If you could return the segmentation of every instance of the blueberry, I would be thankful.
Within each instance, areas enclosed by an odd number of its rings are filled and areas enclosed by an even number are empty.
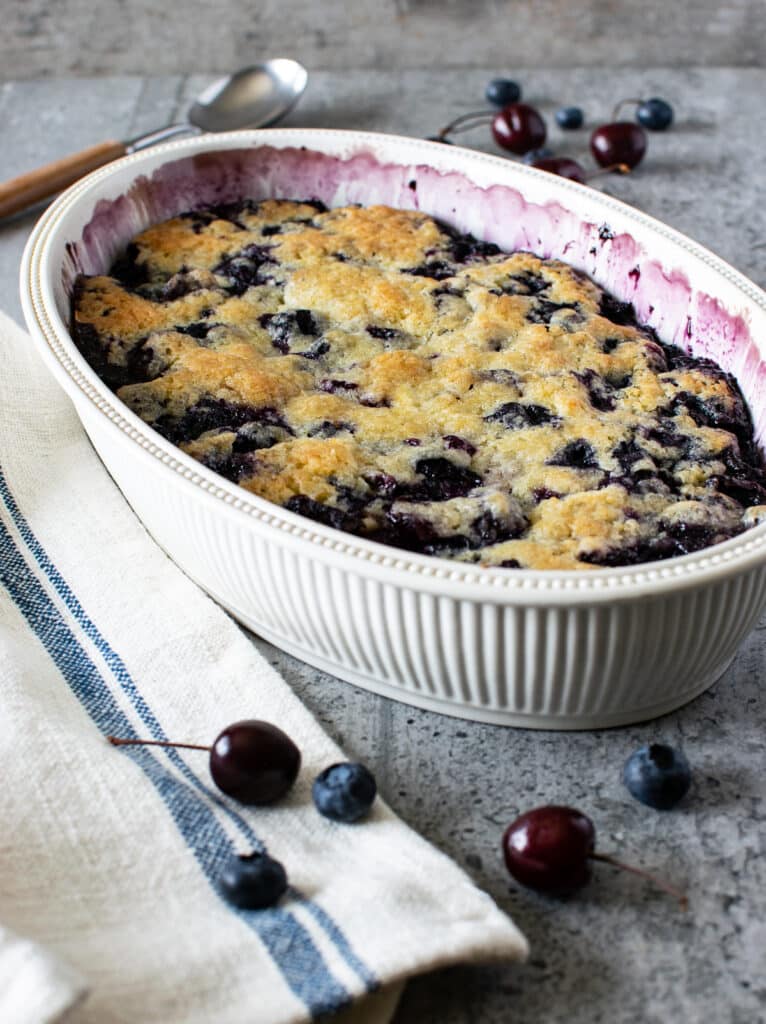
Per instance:
[[[304,309],[293,309],[274,314],[264,314],[259,317],[259,324],[269,333],[273,345],[284,354],[288,354],[291,350],[291,343],[301,336],[314,337],[318,336],[318,325],[311,311]]]
[[[272,247],[255,244],[250,244],[234,255],[224,257],[213,269],[213,273],[220,275],[228,279],[230,283],[226,288],[233,296],[239,296],[245,293],[250,286],[268,283],[269,277],[261,272],[264,265],[274,265],[275,261],[271,254]]]
[[[426,277],[439,281],[452,277],[456,272],[454,267],[446,261],[437,259],[411,268],[405,268],[401,272],[415,276]]]
[[[568,467],[579,470],[592,469],[598,469],[599,466],[593,446],[583,439],[577,439],[570,442],[558,451],[547,461],[547,465]]]
[[[584,114],[582,109],[576,106],[562,107],[556,111],[555,118],[557,123],[562,129],[569,130],[575,130],[581,128],[584,122]]]
[[[313,783],[312,794],[315,805],[322,815],[334,821],[349,823],[356,821],[367,814],[375,798],[377,790],[375,779],[371,772],[362,764],[345,762],[332,765],[320,773]]]
[[[484,418],[486,422],[499,422],[508,429],[522,429],[549,424],[558,427],[560,420],[550,410],[543,406],[531,403],[527,404],[515,402],[509,402],[501,405],[490,414]]]
[[[504,78],[498,78],[490,81],[487,86],[485,92],[485,97],[488,102],[493,105],[501,108],[513,103],[517,102],[521,99],[522,91],[518,83],[512,80]]]
[[[650,744],[635,751],[626,761],[623,772],[623,782],[632,796],[644,804],[657,809],[669,809],[676,805],[688,791],[691,781],[691,772],[687,759],[682,752],[664,744]]]
[[[447,459],[440,457],[418,459],[415,465],[415,470],[423,479],[412,486],[409,496],[414,500],[427,501],[442,501],[464,496],[482,483],[481,477],[467,468],[459,466]]]
[[[367,333],[373,338],[384,341],[392,341],[400,337],[400,332],[396,329],[371,324],[366,326]]]
[[[282,864],[264,853],[255,852],[248,855],[232,855],[225,865],[219,880],[220,890],[227,901],[240,908],[251,910],[267,908],[275,904],[287,889],[287,876]]]
[[[659,131],[667,129],[673,121],[674,113],[672,106],[663,99],[655,97],[642,102],[638,107],[636,113],[636,119],[642,126],[650,130]]]
[[[540,160],[553,157],[553,151],[545,147],[541,147],[529,151],[522,156],[522,162],[531,165]]]

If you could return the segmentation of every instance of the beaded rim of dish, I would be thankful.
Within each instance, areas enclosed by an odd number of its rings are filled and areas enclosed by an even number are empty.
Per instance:
[[[319,525],[260,498],[243,499],[236,484],[220,485],[221,478],[211,470],[191,468],[177,457],[178,449],[168,442],[159,444],[152,438],[160,436],[140,420],[133,424],[123,414],[130,411],[117,399],[103,395],[75,365],[51,320],[42,292],[40,269],[46,241],[64,215],[86,191],[121,168],[145,160],[147,150],[126,156],[87,176],[57,199],[41,217],[33,235],[28,256],[28,286],[37,323],[51,351],[84,396],[135,444],[208,495],[270,527],[277,528],[301,540],[385,568],[435,580],[483,586],[514,592],[521,590],[601,593],[693,577],[708,569],[737,568],[739,563],[758,553],[766,560],[766,523],[747,530],[745,534],[694,554],[646,563],[628,570],[624,567],[601,568],[597,571],[506,569],[460,566],[434,556],[413,556]],[[716,271],[766,312],[766,293],[718,257],[667,226],[612,197],[599,192],[599,203],[671,240]],[[293,136],[305,133],[307,138],[338,137],[363,145],[400,140],[429,152],[444,151],[440,143],[377,133],[351,132],[334,129],[271,129],[263,134]],[[451,152],[468,152],[473,161],[508,170],[509,164],[502,157],[452,146]],[[227,142],[258,141],[260,133],[256,130],[215,135],[222,151],[227,150]],[[188,149],[189,139],[166,143],[151,149],[153,155],[171,154]],[[592,188],[561,177],[555,183],[564,190],[592,196]],[[521,163],[513,163],[514,170],[522,175],[550,178],[548,173]],[[456,167],[451,173],[467,174]],[[67,343],[73,344],[67,331]]]

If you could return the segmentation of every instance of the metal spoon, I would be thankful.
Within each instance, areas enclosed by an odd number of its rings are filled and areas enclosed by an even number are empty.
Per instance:
[[[308,74],[302,65],[290,59],[276,59],[235,72],[210,84],[192,103],[183,122],[173,124],[126,141],[110,141],[101,143],[0,184],[0,218],[16,213],[60,191],[91,171],[125,154],[134,152],[181,134],[226,131],[267,126],[276,122],[292,108],[305,90]]]

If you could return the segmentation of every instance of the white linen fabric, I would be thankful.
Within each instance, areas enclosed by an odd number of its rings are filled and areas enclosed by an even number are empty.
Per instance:
[[[0,1022],[12,1024],[52,1020],[67,1007],[71,1024],[294,1024],[344,1010],[369,1024],[390,1020],[402,979],[456,961],[523,958],[527,944],[515,925],[449,860],[401,822],[379,799],[367,821],[350,826],[331,823],[317,814],[309,793],[316,773],[344,756],[234,622],[175,567],[142,528],[96,456],[68,400],[40,364],[28,337],[8,319],[0,316],[0,745],[3,769],[0,797],[0,923],[36,946],[0,935]],[[243,808],[217,792],[209,777],[206,753],[153,747],[111,747],[103,737],[108,733],[209,744],[222,727],[246,717],[276,722],[297,742],[304,758],[298,782],[286,800],[264,809]],[[216,886],[222,865],[231,852],[265,848],[286,866],[292,888],[275,908],[240,912],[223,901]]]

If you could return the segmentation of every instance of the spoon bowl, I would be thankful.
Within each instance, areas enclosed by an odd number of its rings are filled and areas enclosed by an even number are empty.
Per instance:
[[[205,132],[228,131],[272,125],[290,111],[304,91],[308,80],[306,69],[296,61],[280,58],[247,68],[213,82],[193,102],[187,114],[188,120],[192,125]]]

